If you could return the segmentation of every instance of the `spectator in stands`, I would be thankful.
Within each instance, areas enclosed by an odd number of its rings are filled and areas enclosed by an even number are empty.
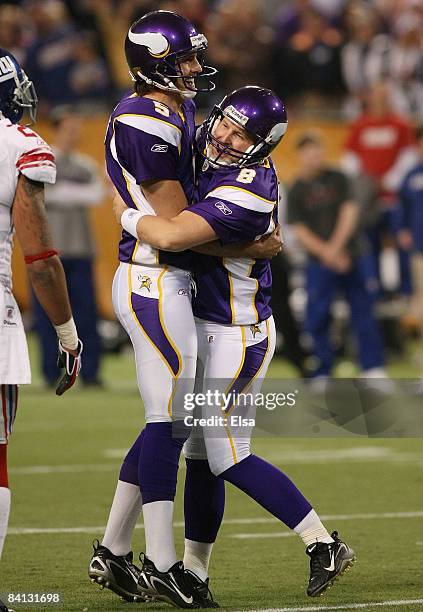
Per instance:
[[[378,82],[371,87],[367,97],[367,110],[351,125],[346,144],[343,165],[344,170],[354,177],[363,172],[373,178],[377,185],[381,214],[379,220],[368,231],[372,246],[374,256],[378,265],[386,237],[395,238],[399,228],[398,191],[402,180],[415,160],[414,136],[410,124],[392,111],[389,84],[385,82]],[[407,253],[399,249],[400,281],[400,288],[403,293],[410,294],[411,288]]]
[[[0,47],[9,50],[17,59],[20,64],[25,64],[26,54],[26,47],[29,41],[24,39],[28,37],[28,32],[25,32],[23,25],[24,23],[23,12],[21,7],[7,3],[0,7]]]
[[[70,82],[72,90],[78,100],[79,108],[90,111],[107,111],[108,105],[110,101],[111,85],[109,80],[108,71],[105,61],[99,56],[96,46],[96,38],[94,32],[86,32],[79,34],[74,56],[76,63],[70,73]]]
[[[394,27],[396,39],[388,56],[384,60],[388,67],[387,75],[392,84],[393,92],[393,107],[397,112],[419,121],[423,121],[423,17],[418,11],[410,10],[398,17]]]
[[[81,373],[82,381],[88,385],[97,385],[101,383],[99,376],[100,344],[97,328],[97,317],[93,273],[94,243],[90,228],[88,209],[101,203],[104,193],[104,184],[96,164],[91,158],[77,151],[83,128],[82,119],[67,108],[56,109],[52,117],[55,130],[54,139],[54,150],[57,168],[57,180],[55,185],[46,188],[45,199],[49,221],[55,244],[60,252],[63,265],[66,274],[70,299],[80,337],[84,344],[84,362]],[[57,359],[57,340],[55,332],[36,298],[34,299],[35,328],[39,336],[42,359],[42,370],[47,383],[53,385],[58,378]]]
[[[123,92],[131,88],[131,82],[128,71],[122,41],[124,41],[130,24],[145,13],[158,8],[157,3],[150,0],[124,0],[117,2],[110,0],[87,0],[87,7],[91,12],[95,19],[97,30],[100,34],[108,63],[113,83],[117,88],[119,92]]]
[[[352,197],[350,184],[346,175],[327,166],[324,156],[324,148],[317,134],[301,134],[297,143],[300,174],[288,192],[288,223],[292,224],[297,237],[307,252],[306,279],[307,305],[304,325],[312,340],[312,351],[318,363],[314,373],[317,385],[330,375],[334,360],[333,349],[329,338],[332,303],[337,292],[342,289],[350,306],[351,326],[358,344],[358,357],[363,377],[386,378],[383,366],[383,353],[378,325],[373,312],[374,301],[378,288],[372,259],[369,254],[365,238],[358,229],[360,209],[358,204]]]
[[[399,241],[402,247],[411,252],[411,262],[414,290],[411,310],[418,320],[421,334],[423,334],[423,125],[416,129],[419,158],[416,164],[406,176],[401,186],[400,193],[401,215],[401,229],[399,235]]]
[[[208,56],[211,64],[219,67],[219,86],[220,92],[228,92],[247,83],[258,83],[263,86],[270,86],[270,53],[273,40],[273,32],[263,21],[259,0],[222,0],[210,15],[205,32],[209,41]]]
[[[35,39],[28,50],[27,62],[25,67],[36,85],[40,101],[39,112],[47,112],[50,108],[60,104],[74,102],[78,95],[73,91],[70,79],[70,75],[76,64],[75,53],[77,39],[74,27],[69,21],[66,9],[63,3],[58,0],[41,0],[37,1],[31,0],[28,6],[28,13],[35,27]]]
[[[387,35],[380,33],[381,25],[378,15],[374,7],[358,2],[353,2],[346,11],[345,18],[345,24],[348,39],[341,52],[341,67],[343,80],[348,90],[348,96],[345,109],[347,116],[355,118],[362,112],[369,84],[375,80],[375,76],[373,68],[373,58],[380,48],[384,49],[390,45]]]
[[[330,24],[316,9],[310,7],[300,13],[300,27],[287,41],[283,36],[277,35],[276,39],[277,43],[276,61],[272,63],[279,69],[275,75],[276,81],[275,87],[283,98],[293,96],[311,91],[325,95],[333,95],[342,91],[342,83],[340,67],[340,51],[342,40],[340,32],[334,28]]]

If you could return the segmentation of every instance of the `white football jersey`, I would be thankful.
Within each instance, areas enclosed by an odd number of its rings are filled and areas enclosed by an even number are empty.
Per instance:
[[[35,132],[30,128],[16,124],[3,117],[0,112],[0,281],[3,285],[11,287],[11,257],[12,251],[13,229],[11,210],[15,195],[19,173],[35,181],[53,184],[56,179],[56,169],[54,157],[52,151],[45,141]]]

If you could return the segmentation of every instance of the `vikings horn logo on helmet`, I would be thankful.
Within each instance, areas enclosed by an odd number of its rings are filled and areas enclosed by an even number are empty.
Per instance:
[[[165,57],[169,53],[170,47],[169,41],[163,34],[154,32],[146,33],[135,33],[130,29],[128,32],[128,37],[131,42],[138,45],[146,46],[151,55],[157,58]]]

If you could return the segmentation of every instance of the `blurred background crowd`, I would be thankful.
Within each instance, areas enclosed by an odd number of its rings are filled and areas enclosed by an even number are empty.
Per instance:
[[[131,85],[123,51],[123,42],[130,23],[150,10],[169,9],[188,17],[209,40],[207,62],[219,68],[218,89],[210,96],[196,98],[202,113],[227,92],[246,84],[259,84],[274,89],[287,104],[290,128],[274,159],[286,192],[281,207],[286,247],[283,255],[274,261],[274,300],[281,350],[301,374],[330,374],[334,354],[358,355],[361,369],[381,372],[391,352],[405,352],[405,337],[422,333],[423,219],[423,135],[419,126],[423,121],[423,0],[123,0],[0,0],[0,46],[13,52],[35,84],[39,98],[40,132],[62,152],[57,185],[64,181],[64,190],[48,195],[47,203],[67,260],[82,260],[81,268],[74,267],[75,297],[89,285],[92,305],[81,310],[81,318],[91,312],[88,330],[99,313],[101,322],[98,327],[103,344],[113,346],[114,331],[106,321],[114,319],[108,296],[116,259],[117,228],[111,229],[110,194],[104,174],[102,141],[108,114],[115,103]],[[346,251],[346,267],[310,251],[300,235],[306,225],[315,221],[307,212],[299,216],[298,183],[307,186],[323,227],[334,227],[339,211],[322,198],[318,179],[331,165],[349,182],[344,201],[355,200],[359,206],[356,235],[360,233],[359,246]],[[99,339],[92,337],[93,356],[86,382],[99,383]],[[375,315],[381,340],[375,350],[375,331],[363,324]],[[314,289],[327,281],[325,309]],[[51,357],[46,357],[44,375],[50,383],[56,375],[49,365]],[[92,268],[97,284],[81,277],[83,266]],[[97,250],[90,232],[81,233],[82,226],[91,224],[97,239]],[[378,357],[366,368],[366,356],[373,348]],[[320,240],[330,245],[331,235],[323,230]],[[79,238],[72,242],[68,229],[73,225]],[[361,294],[367,306],[361,307],[353,297]],[[38,328],[45,341],[44,324],[38,320]],[[91,157],[91,163],[77,156],[82,153]],[[361,267],[364,255],[371,264]],[[352,335],[347,322],[351,312]],[[329,270],[331,281],[321,275]],[[355,348],[354,334],[358,340],[358,354]],[[21,303],[27,299],[22,288]]]
[[[1,0],[0,5],[0,45],[13,51],[35,81],[44,110],[65,102],[77,103],[86,110],[107,109],[128,86],[129,79],[123,54],[122,41],[131,22],[150,10],[163,9],[173,10],[188,17],[209,39],[208,60],[220,68],[218,96],[248,82],[258,82],[272,88],[298,112],[304,109],[351,118],[360,113],[369,85],[384,78],[390,82],[394,110],[416,119],[423,119],[423,62],[422,58],[423,4],[420,0],[100,0]]]

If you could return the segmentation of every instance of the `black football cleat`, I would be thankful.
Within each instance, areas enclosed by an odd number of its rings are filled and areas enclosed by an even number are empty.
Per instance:
[[[131,552],[124,556],[116,556],[107,548],[99,544],[98,540],[94,540],[93,546],[94,553],[89,564],[88,572],[91,582],[99,584],[101,588],[105,587],[111,590],[127,602],[140,602],[145,601],[144,595],[140,594],[137,585],[141,572],[139,568],[132,563],[133,555]]]
[[[219,604],[215,601],[214,602],[213,596],[209,588],[209,578],[203,581],[193,572],[189,570],[185,570],[186,579],[191,590],[193,594],[194,600],[200,608],[220,608]]]
[[[307,594],[311,597],[316,597],[321,595],[332,585],[334,581],[346,571],[348,571],[356,559],[354,552],[350,547],[339,539],[338,532],[334,531],[330,536],[334,539],[334,543],[327,543],[317,542],[308,546],[305,553],[310,557],[310,578],[307,590]]]
[[[148,600],[158,600],[166,602],[177,608],[199,608],[200,606],[196,601],[188,579],[185,573],[184,567],[181,561],[176,563],[166,572],[159,572],[156,568],[153,562],[141,552],[140,559],[142,562],[142,567],[140,576],[138,580],[138,591]]]

